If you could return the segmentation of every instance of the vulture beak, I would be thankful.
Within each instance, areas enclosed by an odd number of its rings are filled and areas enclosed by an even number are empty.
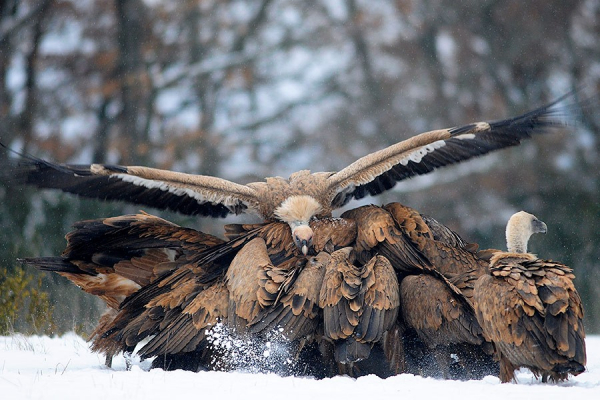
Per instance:
[[[547,225],[542,221],[536,218],[532,221],[533,232],[536,233],[546,233],[547,231]]]
[[[309,250],[312,246],[313,230],[307,225],[300,225],[292,230],[292,234],[293,238],[295,244],[301,252],[305,255],[307,255]]]

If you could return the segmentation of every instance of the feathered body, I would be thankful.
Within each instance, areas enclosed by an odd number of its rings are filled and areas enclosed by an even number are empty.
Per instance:
[[[480,277],[476,283],[474,300],[478,318],[485,336],[495,344],[500,362],[500,378],[503,383],[514,379],[514,371],[521,367],[527,367],[537,376],[541,375],[544,382],[549,378],[556,381],[567,379],[569,374],[576,375],[584,371],[586,362],[585,338],[582,303],[573,283],[574,276],[571,269],[561,263],[540,259],[534,255],[526,252],[528,238],[535,232],[546,232],[546,226],[531,214],[520,212],[512,217],[507,227],[507,245],[512,252],[496,252],[490,260],[489,273]]]

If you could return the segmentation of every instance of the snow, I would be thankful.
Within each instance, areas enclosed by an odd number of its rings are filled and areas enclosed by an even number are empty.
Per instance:
[[[91,353],[86,342],[73,333],[57,338],[15,335],[0,338],[0,392],[3,399],[75,399],[79,400],[112,399],[145,400],[163,398],[210,398],[213,394],[225,398],[263,399],[270,394],[289,399],[343,398],[348,395],[357,398],[411,398],[415,395],[424,398],[462,399],[466,396],[476,396],[485,395],[487,400],[514,398],[536,398],[545,400],[571,398],[582,400],[600,398],[600,336],[587,337],[588,359],[588,371],[560,384],[543,384],[535,379],[526,369],[516,374],[520,383],[500,384],[498,378],[490,376],[478,381],[447,381],[404,374],[386,379],[370,376],[355,379],[343,376],[321,380],[304,377],[281,377],[274,374],[239,372],[197,372],[149,370],[149,362],[134,362],[131,370],[127,371],[123,357],[115,357],[112,370],[105,367],[103,356]]]

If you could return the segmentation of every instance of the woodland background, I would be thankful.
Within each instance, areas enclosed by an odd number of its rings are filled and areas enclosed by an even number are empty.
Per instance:
[[[156,167],[223,177],[242,183],[273,175],[287,176],[297,169],[338,170],[361,156],[424,131],[476,121],[504,118],[525,112],[578,87],[588,97],[600,92],[600,0],[463,0],[458,2],[411,0],[113,0],[3,0],[0,9],[0,141],[11,148],[56,161],[74,163],[105,162]],[[600,333],[600,105],[584,111],[578,128],[533,139],[521,146],[402,183],[385,195],[350,204],[401,202],[435,218],[482,247],[504,248],[504,225],[511,214],[524,208],[548,224],[548,234],[534,237],[529,249],[544,258],[559,260],[575,268],[576,285],[585,302],[587,333]],[[86,200],[58,193],[11,186],[4,177],[0,191],[0,331],[87,332],[102,310],[102,304],[60,277],[21,269],[16,257],[59,255],[65,246],[64,236],[74,221],[137,212],[137,207]],[[224,223],[246,219],[211,220],[146,209],[180,224],[220,235]]]

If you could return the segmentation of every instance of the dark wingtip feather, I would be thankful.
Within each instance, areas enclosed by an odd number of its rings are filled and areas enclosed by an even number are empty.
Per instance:
[[[444,145],[434,148],[430,148],[421,155],[424,145],[415,149],[416,159],[409,159],[408,155],[396,164],[367,183],[356,186],[353,191],[344,194],[359,199],[367,195],[376,195],[392,188],[396,182],[412,177],[429,173],[436,169],[449,165],[455,164],[505,148],[518,145],[525,139],[559,129],[575,125],[583,120],[583,113],[600,105],[600,95],[596,94],[581,100],[582,93],[579,89],[567,93],[548,104],[518,116],[511,118],[484,123],[473,123],[448,129],[450,137],[443,140]]]
[[[504,120],[490,122],[490,126],[494,128],[501,127],[520,127],[532,129],[536,129],[540,133],[551,128],[562,128],[575,125],[581,121],[583,105],[579,99],[578,92],[574,90],[567,93],[553,101],[543,106],[516,117]]]
[[[30,266],[42,271],[47,271],[61,273],[65,273],[84,274],[94,276],[94,274],[83,270],[73,264],[65,257],[40,257],[38,258],[19,258],[18,261],[28,266]]]
[[[541,133],[550,128],[562,128],[575,125],[582,120],[582,109],[587,108],[598,102],[598,96],[591,97],[586,100],[581,100],[579,91],[574,89],[551,102],[533,110],[512,118],[491,121],[489,124],[492,129],[520,129],[525,130],[523,137],[530,137],[529,133],[535,129],[537,133]],[[471,123],[466,125],[455,127],[448,130],[453,137],[470,131],[476,127],[476,124]]]
[[[223,218],[232,213],[242,213],[247,207],[242,203],[231,206],[227,206],[221,203],[201,202],[191,196],[175,194],[160,188],[147,188],[114,178],[110,175],[98,175],[93,173],[89,165],[61,164],[43,160],[36,157],[13,150],[2,144],[3,148],[18,156],[14,161],[4,157],[0,159],[0,173],[4,181],[11,184],[20,185],[28,185],[43,189],[56,189],[88,198],[95,198],[101,200],[120,201],[174,211],[189,215],[198,215],[217,218]],[[106,170],[116,173],[127,173],[127,167],[115,165],[102,165]]]

